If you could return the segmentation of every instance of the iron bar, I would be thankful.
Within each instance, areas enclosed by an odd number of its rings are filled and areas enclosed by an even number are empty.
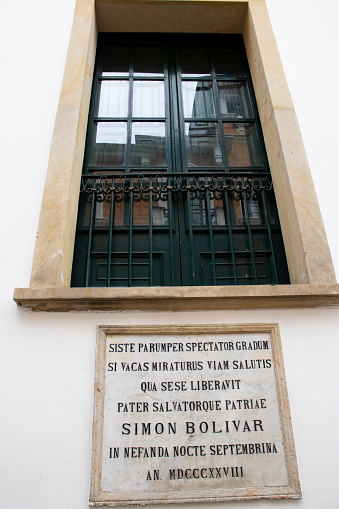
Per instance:
[[[226,189],[224,192],[224,200],[225,222],[226,226],[227,224],[230,246],[232,259],[232,263],[234,278],[235,285],[239,284],[238,283],[237,272],[235,256],[234,251],[233,239],[233,235],[231,221],[230,209],[229,204],[228,192]]]
[[[132,191],[129,209],[129,230],[128,235],[129,239],[128,260],[128,286],[131,287],[132,285],[132,259],[133,237],[133,193]]]
[[[216,285],[217,283],[216,271],[215,254],[213,238],[213,230],[211,216],[210,198],[208,190],[206,188],[205,193],[206,211],[208,227],[209,231],[210,249],[212,261],[212,274],[213,284]]]
[[[247,226],[248,236],[248,241],[250,249],[252,261],[253,269],[253,274],[255,281],[256,286],[258,284],[258,280],[256,266],[255,256],[253,242],[249,213],[248,208],[247,195],[246,191],[243,195],[243,199],[245,216]],[[244,188],[244,179],[242,179],[242,185]]]
[[[90,220],[88,238],[87,258],[86,261],[86,273],[85,286],[88,287],[90,282],[91,268],[91,254],[92,240],[93,228],[95,217],[96,200],[95,187],[95,182],[94,184],[94,188],[92,194],[92,200],[91,207]]]
[[[186,205],[185,210],[185,214],[188,228],[189,236],[189,247],[190,261],[192,286],[195,286],[196,282],[195,266],[194,259],[195,259],[194,252],[194,241],[193,236],[192,219],[192,215],[190,210],[189,193],[187,193],[185,201]]]
[[[152,190],[150,190],[149,199],[149,285],[153,287],[153,203],[152,205],[153,197]],[[151,183],[152,185],[152,181],[150,181]]]
[[[115,196],[112,192],[111,197],[110,213],[109,226],[108,255],[107,276],[107,287],[110,287],[111,273],[111,265],[112,259],[111,261],[112,253],[113,232],[114,224],[114,214],[115,200]],[[113,186],[114,184],[114,179],[113,181]]]
[[[174,284],[174,262],[173,241],[173,209],[172,204],[173,196],[170,189],[169,193],[168,202],[168,214],[169,232],[169,236],[170,258],[170,283],[172,287]]]
[[[278,284],[279,280],[278,276],[277,265],[275,255],[274,247],[272,238],[272,234],[270,224],[270,222],[267,210],[266,201],[264,193],[264,191],[261,191],[262,204],[264,213],[265,220],[267,227],[267,231],[270,245],[272,260],[275,283],[276,284]]]

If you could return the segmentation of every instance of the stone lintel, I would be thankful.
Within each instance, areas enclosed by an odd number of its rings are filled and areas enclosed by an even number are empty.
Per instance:
[[[37,289],[27,288],[15,288],[14,299],[19,306],[36,311],[122,311],[126,310],[143,311],[185,311],[210,310],[270,309],[339,307],[339,284],[316,284],[312,285],[245,286],[191,287],[158,287],[136,288],[44,288]]]

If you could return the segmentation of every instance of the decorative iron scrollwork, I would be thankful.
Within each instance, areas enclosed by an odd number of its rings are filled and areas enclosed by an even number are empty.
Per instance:
[[[191,199],[200,198],[208,193],[210,199],[222,200],[225,191],[232,194],[235,200],[241,200],[244,194],[252,199],[257,200],[262,192],[268,193],[273,190],[271,176],[266,174],[251,174],[247,173],[232,174],[180,174],[176,173],[166,174],[142,174],[104,175],[83,175],[81,181],[81,192],[90,195],[95,195],[98,202],[109,201],[113,194],[117,202],[123,201],[125,197],[133,195],[133,201],[167,201],[170,193],[186,193]]]

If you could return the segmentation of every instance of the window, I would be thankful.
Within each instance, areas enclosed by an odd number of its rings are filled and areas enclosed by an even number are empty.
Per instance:
[[[100,34],[98,45],[80,197],[79,211],[71,286],[168,286],[276,284],[289,283],[289,279],[270,173],[241,36],[126,35]]]
[[[69,48],[55,124],[37,234],[29,288],[15,288],[14,300],[20,305],[33,310],[56,311],[83,310],[172,310],[275,308],[337,306],[339,291],[324,228],[298,124],[264,1],[258,0],[189,1],[133,0],[128,2],[92,0],[77,0]],[[109,33],[151,33],[155,32],[243,34],[246,51],[251,71],[276,197],[291,283],[287,285],[236,286],[176,287],[90,287],[70,288],[80,185],[97,40],[97,31]],[[77,270],[84,282],[80,269],[74,264],[73,287]],[[86,258],[87,248],[81,254],[81,245],[77,252]]]

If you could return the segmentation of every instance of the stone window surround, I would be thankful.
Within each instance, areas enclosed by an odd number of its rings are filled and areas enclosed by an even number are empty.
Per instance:
[[[71,310],[175,310],[304,307],[339,306],[339,291],[320,212],[297,121],[264,0],[76,0],[73,25],[55,125],[34,253],[30,288],[15,288],[14,299],[18,304],[36,310],[60,311]],[[70,283],[79,191],[98,30],[108,32],[174,32],[203,33],[243,33],[244,40],[258,106],[276,197],[290,275],[291,285],[269,286],[110,288],[70,288]]]

